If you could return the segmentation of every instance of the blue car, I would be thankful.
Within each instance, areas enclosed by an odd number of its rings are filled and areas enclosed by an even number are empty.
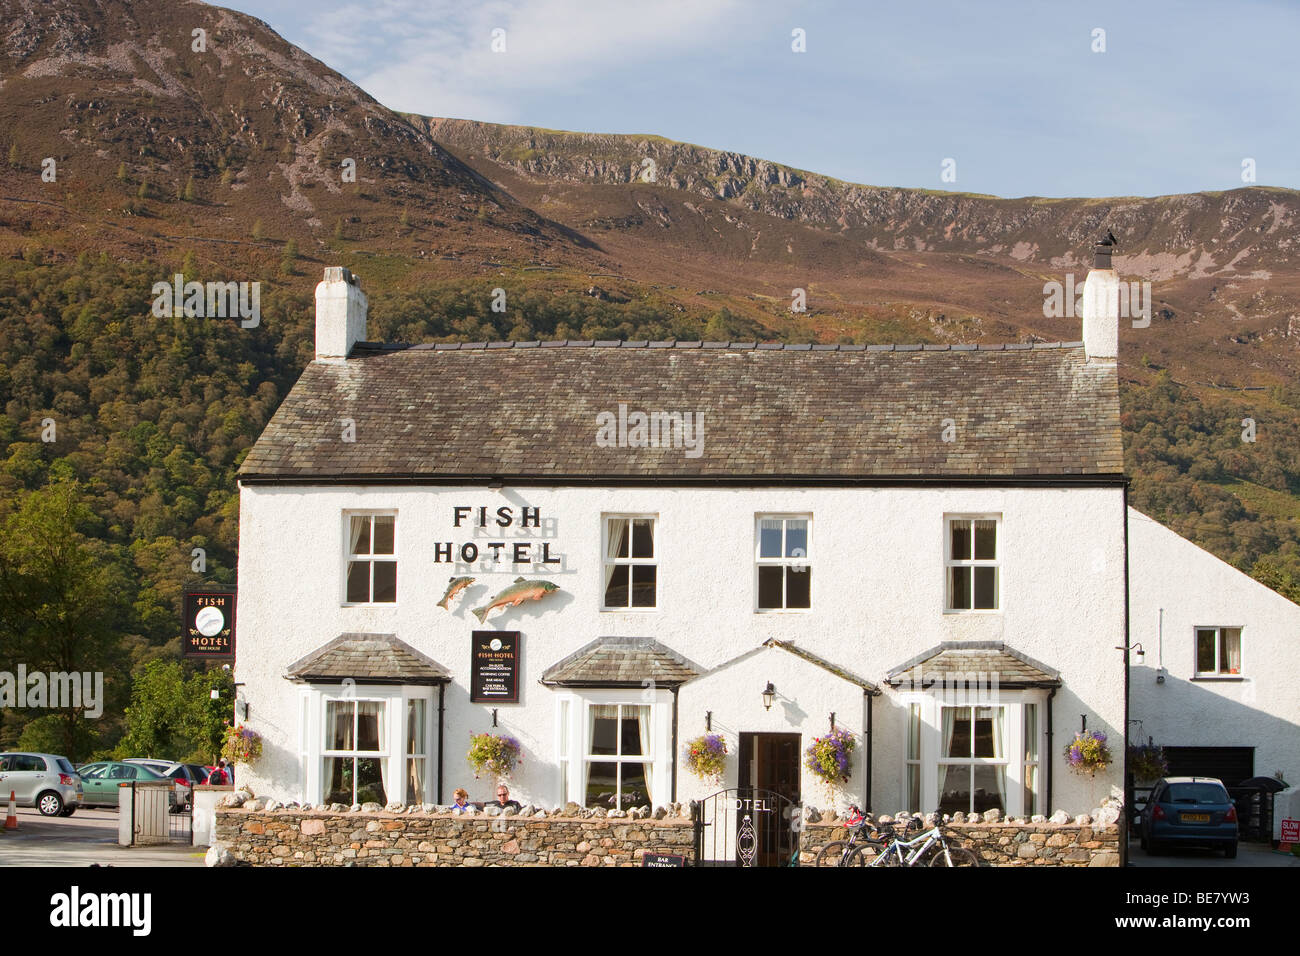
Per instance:
[[[1168,777],[1157,781],[1142,812],[1140,826],[1140,841],[1142,849],[1154,856],[1175,845],[1205,845],[1223,849],[1226,858],[1236,858],[1238,842],[1238,818],[1234,803],[1220,780],[1209,777]]]

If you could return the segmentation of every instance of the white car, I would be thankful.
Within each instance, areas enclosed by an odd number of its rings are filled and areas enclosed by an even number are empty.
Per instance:
[[[25,752],[0,752],[0,804],[7,805],[8,793],[13,792],[18,806],[35,807],[45,816],[71,816],[83,804],[83,787],[81,779],[73,765],[65,756]]]

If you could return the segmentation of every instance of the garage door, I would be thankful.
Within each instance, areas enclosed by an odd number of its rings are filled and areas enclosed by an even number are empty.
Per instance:
[[[1168,776],[1206,776],[1218,778],[1228,787],[1236,786],[1243,780],[1254,776],[1254,747],[1163,747],[1169,769]]]

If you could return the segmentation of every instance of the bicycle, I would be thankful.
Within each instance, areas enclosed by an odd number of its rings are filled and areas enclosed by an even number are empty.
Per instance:
[[[878,827],[864,816],[858,807],[850,806],[851,816],[845,825],[848,831],[848,839],[832,841],[821,848],[816,856],[814,866],[825,867],[863,866],[868,865],[865,851],[870,847],[877,856],[885,850],[886,842]]]
[[[980,860],[972,851],[958,847],[949,847],[938,825],[908,841],[895,835],[889,844],[868,866],[914,866],[924,860],[926,865],[933,867],[980,867]],[[912,819],[906,827],[905,833],[921,826],[920,820]]]

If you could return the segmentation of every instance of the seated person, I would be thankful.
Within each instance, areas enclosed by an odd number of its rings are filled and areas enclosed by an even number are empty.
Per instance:
[[[467,790],[463,788],[458,788],[453,792],[454,801],[451,807],[451,812],[456,813],[461,813],[472,812],[476,809],[473,805],[469,803]]]
[[[497,800],[484,803],[484,808],[497,807],[503,810],[508,807],[512,807],[517,811],[521,809],[521,805],[517,801],[510,799],[508,787],[504,784],[499,784],[497,790]]]

